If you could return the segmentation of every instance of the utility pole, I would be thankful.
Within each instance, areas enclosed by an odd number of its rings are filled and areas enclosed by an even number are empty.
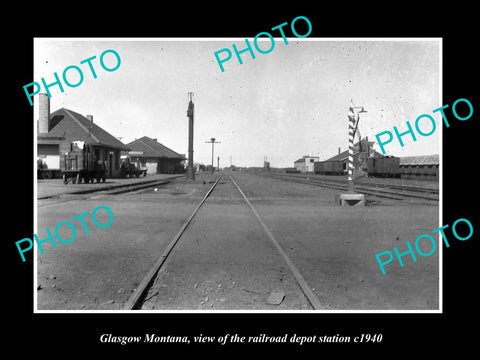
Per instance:
[[[194,111],[193,96],[193,92],[189,92],[189,103],[187,113],[188,118],[189,116],[189,132],[188,155],[188,163],[186,175],[186,180],[195,180],[195,170],[193,162],[193,135],[194,127],[193,129],[194,121]]]
[[[212,170],[212,174],[213,176],[214,168],[214,144],[217,143],[221,143],[219,142],[214,141],[216,140],[215,138],[211,138],[210,141],[206,141],[206,143],[211,143],[212,145],[212,167],[211,172]]]
[[[220,159],[218,155],[217,160],[217,171],[220,171],[219,164],[219,159]]]

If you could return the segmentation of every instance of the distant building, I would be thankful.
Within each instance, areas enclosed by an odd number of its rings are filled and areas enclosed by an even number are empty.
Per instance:
[[[294,163],[294,167],[301,172],[304,173],[314,172],[314,162],[319,161],[319,157],[317,156],[313,156],[305,155],[300,159],[296,160]]]
[[[129,155],[133,162],[136,162],[147,168],[147,174],[166,174],[183,173],[185,170],[184,163],[186,159],[184,155],[179,154],[158,142],[156,138],[153,139],[146,136],[135,140],[126,145],[132,150],[121,155]]]
[[[403,178],[428,177],[433,178],[438,178],[439,174],[439,154],[433,155],[414,156],[404,157],[400,157],[400,170],[402,179]]]
[[[348,150],[341,152],[339,147],[339,153],[332,157],[323,161],[341,161],[342,163],[343,170],[346,174],[348,163],[348,157],[349,153]],[[362,142],[362,150],[366,148],[367,144],[370,151],[369,151],[368,157],[379,158],[384,157],[382,154],[376,151],[372,148],[374,143],[364,139]],[[360,142],[358,142],[354,144],[353,153],[353,164],[355,168],[358,168],[361,162],[359,159],[359,155],[363,152],[360,151]]]
[[[206,171],[205,170],[205,165],[202,163],[200,163],[194,162],[193,166],[196,172]],[[188,164],[188,160],[187,159],[186,164]]]
[[[60,172],[60,144],[69,143],[76,141],[83,142],[92,146],[96,160],[104,162],[106,165],[107,177],[118,177],[120,174],[120,152],[131,150],[126,145],[93,122],[93,115],[88,115],[84,116],[69,109],[62,108],[50,114],[50,99],[47,94],[39,94],[39,112],[37,146],[37,163],[41,166],[45,166],[50,170]]]

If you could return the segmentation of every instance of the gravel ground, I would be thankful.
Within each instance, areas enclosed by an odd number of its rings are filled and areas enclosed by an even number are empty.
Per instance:
[[[143,309],[235,310],[267,310],[312,309],[283,261],[248,206],[230,180],[225,175],[195,217],[194,222],[183,235],[178,246],[158,275],[155,284],[147,297],[152,299],[144,305]],[[278,296],[278,301],[271,301]]]
[[[74,241],[68,244],[58,243],[55,250],[49,242],[44,244],[44,255],[37,251],[37,305],[38,309],[53,310],[60,309],[69,310],[96,309],[100,310],[121,309],[126,301],[164,249],[209,189],[210,185],[202,180],[187,185],[188,189],[184,188],[185,183],[165,185],[161,187],[147,189],[141,193],[96,196],[92,198],[38,207],[38,231],[39,239],[47,238],[46,227],[53,233],[56,225],[62,221],[69,221],[75,224],[77,235]],[[91,215],[85,216],[85,222],[91,234],[86,234],[79,219],[72,222],[72,218],[86,211],[90,214],[99,205],[109,206],[114,216],[114,220],[108,228],[99,228],[93,222]],[[68,239],[71,234],[66,226],[64,238]],[[99,213],[99,223],[107,223],[109,218],[102,220]]]
[[[382,275],[374,254],[397,247],[401,251],[406,251],[405,240],[413,243],[416,237],[438,227],[438,206],[414,204],[388,200],[374,201],[364,208],[335,206],[334,202],[335,190],[265,178],[245,173],[233,172],[233,176],[269,228],[327,310],[436,310],[439,305],[439,251],[428,257],[417,256],[416,263],[408,256],[404,257],[405,266],[401,267],[396,260],[385,267],[387,273]],[[40,239],[46,238],[45,227],[53,231],[57,224],[101,205],[109,206],[114,215],[114,221],[109,228],[97,228],[89,215],[84,218],[91,234],[85,234],[79,221],[74,222],[78,232],[75,241],[67,244],[59,243],[55,250],[45,242],[45,254],[38,253],[37,274],[38,309],[103,310],[120,309],[205,194],[214,179],[207,173],[191,184],[179,179],[169,185],[132,194],[108,195],[61,204],[44,206],[38,209],[38,231]],[[156,279],[143,308],[157,310],[306,310],[311,308],[276,250],[269,241],[256,219],[226,175],[194,219]]]
[[[319,298],[326,304],[335,309],[356,310],[411,310],[438,309],[439,287],[438,251],[428,257],[417,256],[416,263],[408,256],[403,257],[405,266],[401,267],[396,260],[385,266],[386,274],[382,274],[375,257],[377,253],[388,250],[393,252],[393,246],[397,246],[400,252],[407,250],[406,239],[413,245],[416,238],[421,234],[430,233],[439,226],[439,206],[415,204],[390,200],[375,201],[374,205],[361,208],[335,206],[333,202],[335,191],[317,187],[277,181],[237,173],[235,177],[247,196],[257,200],[252,201],[263,220],[289,255],[294,263],[298,265],[307,281],[316,291]],[[284,199],[278,200],[280,194],[284,194]]]

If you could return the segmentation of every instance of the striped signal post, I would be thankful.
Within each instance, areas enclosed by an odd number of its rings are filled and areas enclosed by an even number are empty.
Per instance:
[[[348,112],[349,126],[348,125],[349,133],[348,159],[347,177],[348,179],[348,192],[353,194],[353,156],[354,144],[354,140],[356,117],[352,107],[350,107]]]
[[[354,168],[353,161],[354,141],[354,137],[358,127],[359,119],[359,113],[366,113],[367,111],[362,107],[354,107],[350,106],[348,114],[349,122],[349,137],[348,160],[348,193],[353,193],[353,172]]]

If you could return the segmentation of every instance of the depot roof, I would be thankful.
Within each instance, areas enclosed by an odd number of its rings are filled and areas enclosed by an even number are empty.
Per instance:
[[[136,152],[143,152],[143,155],[136,155],[139,157],[168,158],[171,159],[177,159],[186,160],[185,156],[179,154],[160,143],[155,139],[150,138],[146,136],[142,136],[144,137],[134,140],[126,145],[132,150]]]
[[[49,132],[45,134],[39,134],[38,139],[45,138],[56,139],[64,138],[67,140],[83,141],[93,145],[100,145],[115,149],[126,150],[130,150],[130,148],[124,144],[118,139],[84,116],[71,110],[64,108],[62,108],[50,114],[50,122],[51,126]]]

